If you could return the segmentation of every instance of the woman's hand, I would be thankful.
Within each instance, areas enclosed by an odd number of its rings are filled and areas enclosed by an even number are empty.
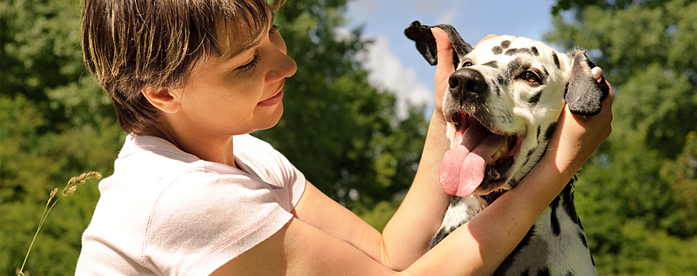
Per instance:
[[[443,118],[442,105],[444,96],[449,86],[448,81],[451,74],[455,72],[455,69],[452,61],[454,53],[452,46],[446,33],[441,28],[432,28],[431,30],[435,38],[437,46],[437,54],[438,64],[436,69],[434,81],[435,85],[434,96],[434,100],[435,110],[434,117]]]
[[[611,124],[613,117],[611,108],[614,96],[611,85],[601,78],[596,76],[601,81],[605,81],[609,88],[608,96],[603,100],[601,112],[594,116],[581,116],[572,114],[566,105],[559,119],[557,128],[548,146],[548,151],[545,155],[554,157],[555,164],[562,174],[570,177],[577,172],[589,157],[610,134],[612,129]]]

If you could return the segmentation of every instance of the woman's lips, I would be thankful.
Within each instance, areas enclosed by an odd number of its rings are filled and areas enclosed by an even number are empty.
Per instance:
[[[277,104],[281,102],[283,98],[284,94],[283,88],[285,80],[282,80],[279,88],[275,94],[271,97],[258,103],[258,105],[263,106],[272,106]]]

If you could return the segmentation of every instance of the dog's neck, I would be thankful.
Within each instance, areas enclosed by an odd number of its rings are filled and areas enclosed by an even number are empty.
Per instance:
[[[524,275],[519,272],[527,272],[531,275],[579,275],[597,275],[594,261],[589,251],[586,235],[582,224],[576,212],[574,204],[574,188],[576,179],[574,176],[563,190],[542,213],[521,242],[492,275]]]
[[[434,246],[449,234],[457,228],[466,223],[486,208],[506,191],[500,191],[484,195],[471,195],[464,197],[451,196],[450,203],[438,233],[435,235],[430,244],[430,249]],[[575,211],[574,194],[576,176],[574,176],[568,183],[564,189],[552,202],[546,209],[546,212],[556,209],[561,205],[563,206],[565,211],[572,219],[575,224],[582,225]],[[539,219],[534,224],[548,223]]]

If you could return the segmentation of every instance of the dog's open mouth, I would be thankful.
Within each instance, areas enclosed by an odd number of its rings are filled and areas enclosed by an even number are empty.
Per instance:
[[[518,135],[509,135],[493,132],[485,127],[476,119],[465,113],[457,113],[451,118],[457,129],[452,148],[444,155],[441,165],[439,178],[441,186],[449,194],[463,197],[473,193],[486,194],[499,189],[505,184],[510,175],[509,171],[513,164],[520,148],[522,138]]]

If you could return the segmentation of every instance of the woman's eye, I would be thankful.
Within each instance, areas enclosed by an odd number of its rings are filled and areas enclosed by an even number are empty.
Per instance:
[[[238,71],[244,72],[248,71],[252,69],[258,64],[259,60],[259,59],[258,55],[255,55],[252,60],[248,63],[237,68]]]
[[[526,71],[521,74],[520,77],[522,79],[529,83],[533,84],[534,83],[539,84],[543,83],[542,82],[536,73],[535,73],[531,71]]]
[[[254,68],[258,63],[260,59],[258,55],[254,55],[253,59],[248,63],[237,68],[237,70],[241,72],[245,72],[254,69]],[[277,33],[280,26],[276,25],[272,25],[269,31],[269,33]]]

